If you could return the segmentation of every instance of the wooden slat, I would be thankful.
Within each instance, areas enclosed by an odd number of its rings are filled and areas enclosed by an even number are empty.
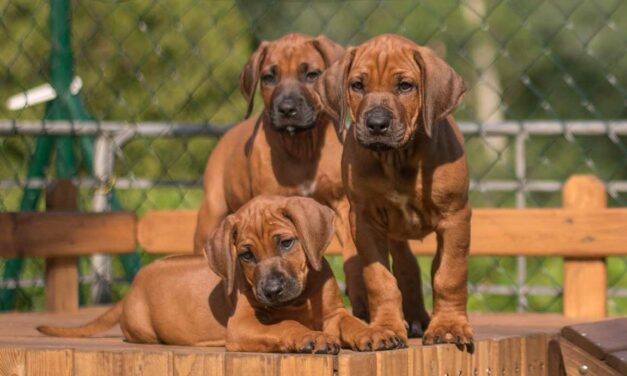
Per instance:
[[[525,337],[522,355],[522,374],[525,376],[543,376],[547,374],[548,354],[548,344],[550,337],[544,334],[539,334]]]
[[[583,374],[597,376],[620,376],[620,374],[608,365],[575,345],[567,340],[563,338],[560,341],[560,349],[561,349],[565,372],[567,376],[579,376]],[[587,371],[584,373],[580,372],[582,366],[586,366]]]
[[[193,252],[193,238],[196,225],[197,211],[193,210],[154,210],[146,213],[139,222],[137,230],[138,232],[137,236],[139,243],[147,252],[156,253],[189,253]]]
[[[0,257],[8,258],[13,257],[48,257],[66,255],[87,255],[95,253],[128,253],[134,251],[136,247],[135,235],[136,222],[134,214],[126,212],[102,213],[50,212],[28,213],[6,213],[0,214],[0,225],[14,228],[7,241],[6,230],[0,230]]]
[[[73,363],[72,359],[73,355],[72,350],[65,350],[30,349],[26,353],[26,370],[25,375],[30,376],[73,376]]]
[[[353,376],[357,375],[362,376],[377,376],[376,357],[374,352],[365,353],[351,352],[346,352],[342,351],[338,356],[338,376]]]
[[[600,319],[605,317],[607,312],[607,270],[605,257],[584,258],[582,254],[575,257],[566,257],[564,261],[563,308],[565,316],[580,319]],[[569,209],[579,210],[586,213],[590,210],[598,209],[603,210],[607,205],[607,195],[603,183],[593,175],[575,175],[566,182],[562,191],[563,207]]]
[[[627,350],[625,351],[615,352],[610,354],[607,359],[606,363],[613,368],[623,375],[627,375]]]
[[[334,374],[333,369],[334,357],[327,355],[292,355],[282,355],[279,360],[278,375],[316,376],[333,376]]]
[[[471,251],[471,255],[487,255],[510,256],[516,255],[543,256],[590,256],[623,255],[627,253],[627,212],[627,208],[613,208],[609,209],[583,211],[559,209],[477,209],[473,210]],[[149,211],[140,221],[138,227],[138,240],[148,253],[192,253],[193,235],[196,223],[196,211],[184,210],[173,211]],[[422,241],[410,241],[414,253],[424,255],[432,255],[436,248],[434,235],[430,235]],[[338,242],[334,239],[326,254],[341,254],[341,249]]]
[[[45,302],[46,310],[53,312],[60,312],[73,313],[78,311],[79,298],[78,297],[78,261],[76,256],[63,255],[63,256],[50,257],[46,258],[45,285]],[[78,209],[78,189],[70,179],[62,179],[54,182],[46,191],[46,210],[75,211]]]
[[[279,374],[279,355],[269,354],[239,353],[227,353],[225,356],[225,375],[247,375],[251,372],[259,376],[273,376]]]
[[[23,348],[5,347],[0,347],[0,375],[12,375],[21,376],[25,375],[25,351]]]
[[[173,360],[173,368],[175,376],[225,376],[225,357],[224,353],[209,353],[193,352],[188,352],[179,351],[174,353]]]
[[[74,374],[84,376],[117,375],[121,372],[123,363],[121,352],[96,351],[76,350],[74,352]]]
[[[135,376],[168,376],[172,375],[172,353],[165,351],[144,351],[122,352],[122,375]]]
[[[410,356],[411,350],[409,349],[400,349],[402,350],[390,351],[382,351],[376,352],[376,365],[377,375],[392,375],[405,376],[410,374],[410,369],[414,369],[410,365],[410,361],[413,361],[413,356]]]
[[[592,356],[602,360],[610,353],[620,351],[627,350],[627,318],[616,318],[597,322],[580,324],[567,326],[562,329],[561,333],[564,338],[581,348]]]

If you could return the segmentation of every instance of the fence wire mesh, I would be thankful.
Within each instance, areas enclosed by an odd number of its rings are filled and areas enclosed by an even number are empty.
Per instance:
[[[627,3],[620,0],[516,1],[512,0],[340,1],[285,1],[115,0],[71,1],[72,48],[76,74],[83,80],[80,96],[91,119],[144,129],[175,124],[190,131],[164,137],[158,132],[108,132],[114,151],[112,174],[104,179],[92,179],[92,157],[77,143],[70,147],[78,156],[70,173],[80,184],[80,208],[85,211],[123,209],[141,213],[154,208],[199,208],[202,170],[218,138],[203,129],[225,129],[242,118],[246,107],[237,85],[240,70],[259,42],[296,30],[311,35],[324,34],[345,45],[354,45],[381,33],[399,33],[434,49],[463,76],[469,91],[455,118],[469,124],[465,133],[472,180],[471,201],[474,207],[560,207],[560,185],[573,173],[593,173],[603,180],[608,188],[610,206],[627,206],[627,132],[613,132],[609,121],[624,124],[627,114],[626,79]],[[11,96],[50,81],[50,5],[61,1],[27,0],[0,0],[0,120],[5,131],[0,138],[0,212],[43,209],[35,191],[64,169],[63,162],[50,166],[39,180],[30,173],[41,136],[21,131],[20,124],[37,121],[46,117],[46,105],[40,104],[13,111],[3,104]],[[474,257],[470,266],[470,310],[503,311],[561,311],[562,259],[553,257]],[[2,296],[2,309],[42,309],[44,261],[28,258],[16,274],[11,260],[0,259],[0,291],[15,293],[11,299]],[[614,314],[627,313],[627,257],[613,257],[608,259],[609,311]],[[152,259],[139,250],[139,257],[113,257],[111,288],[114,301],[123,295],[136,268]],[[84,305],[100,299],[90,292],[103,275],[88,258],[80,258],[81,298]],[[483,132],[485,126],[509,122],[520,125],[533,120],[554,128],[553,132]],[[95,196],[110,186],[116,189],[103,207],[95,208]],[[601,131],[570,132],[569,124],[582,120],[581,126]],[[332,258],[332,266],[342,281],[341,259]],[[429,270],[430,258],[419,258],[423,270]],[[33,195],[31,207],[25,208],[25,196]]]

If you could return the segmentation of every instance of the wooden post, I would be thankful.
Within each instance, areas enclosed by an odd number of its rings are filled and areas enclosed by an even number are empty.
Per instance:
[[[591,258],[575,257],[565,257],[564,262],[563,309],[565,317],[590,320],[604,318],[607,313],[607,281],[606,258],[602,257]],[[577,210],[600,209],[607,207],[607,197],[604,185],[598,178],[592,175],[575,175],[568,179],[563,188],[562,197],[564,208]]]
[[[78,311],[78,280],[77,257],[73,256],[60,256],[46,259],[45,292],[45,303],[47,311],[56,312],[63,312],[70,313]],[[77,205],[78,191],[70,179],[62,179],[53,183],[46,191],[46,210],[68,210],[73,211],[77,210]]]

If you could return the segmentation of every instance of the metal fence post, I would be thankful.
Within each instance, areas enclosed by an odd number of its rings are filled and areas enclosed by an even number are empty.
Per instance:
[[[95,190],[93,200],[93,212],[103,212],[110,211],[110,205],[109,198],[111,189],[113,170],[113,152],[108,135],[101,133],[96,139],[94,150],[93,174],[99,183],[99,187]],[[97,303],[107,303],[111,302],[111,293],[110,289],[112,280],[112,274],[111,257],[103,254],[96,254],[91,257],[91,265],[96,279],[91,291],[91,301]]]

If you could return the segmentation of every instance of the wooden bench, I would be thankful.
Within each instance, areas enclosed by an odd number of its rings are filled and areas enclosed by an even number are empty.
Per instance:
[[[576,376],[584,375],[605,376],[616,376],[627,375],[627,318],[618,318],[594,322],[567,326],[562,329],[560,338],[552,341],[551,348],[553,359],[556,359],[557,364],[552,365],[553,373],[557,376],[561,375]]]
[[[531,209],[475,209],[473,213],[471,241],[471,256],[564,256],[563,308],[565,317],[581,319],[601,319],[607,314],[607,284],[606,257],[627,255],[627,208],[606,208],[606,189],[596,177],[588,175],[572,176],[563,187],[563,208]],[[196,215],[196,210],[150,210],[139,220],[131,213],[80,213],[55,210],[53,205],[53,211],[42,213],[0,213],[0,257],[47,257],[47,275],[58,276],[46,280],[47,296],[56,297],[46,305],[52,311],[77,311],[78,304],[77,276],[75,263],[66,259],[97,253],[117,254],[134,252],[139,245],[148,253],[163,254],[192,252]],[[422,240],[409,242],[415,255],[433,255],[436,247],[434,235]],[[71,187],[64,183],[52,190],[62,197],[76,197]],[[334,239],[326,254],[341,254],[339,243]],[[53,201],[54,194],[48,194],[49,201]]]

